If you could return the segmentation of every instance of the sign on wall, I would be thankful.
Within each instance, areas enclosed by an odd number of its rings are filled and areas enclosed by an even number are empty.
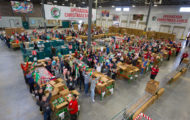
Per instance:
[[[85,20],[83,21],[88,20],[88,8],[71,7],[61,6],[47,5],[44,5],[45,17],[48,20]],[[95,21],[96,19],[96,10],[94,9],[92,9],[92,21]]]
[[[142,21],[144,16],[144,14],[134,14],[133,16],[133,20],[138,20]]]
[[[102,10],[101,13],[102,17],[109,17],[110,11],[106,10]]]
[[[160,23],[171,24],[180,24],[185,25],[189,22],[188,21],[189,16],[187,15],[182,15],[176,14],[178,15],[174,14],[163,14],[161,15],[156,15],[152,17],[152,21],[155,21]]]

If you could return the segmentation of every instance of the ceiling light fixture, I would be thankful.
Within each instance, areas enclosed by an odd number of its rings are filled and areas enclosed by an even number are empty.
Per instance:
[[[112,9],[113,8],[116,6],[112,5]]]
[[[64,6],[66,4],[63,3],[62,5]]]
[[[114,10],[118,11],[121,11],[121,8],[117,8]]]
[[[54,1],[54,3],[57,3],[57,1]]]
[[[123,7],[123,11],[127,12],[131,9],[129,7],[125,7],[124,9]]]
[[[30,0],[28,0],[26,1],[30,2]]]
[[[132,5],[132,7],[137,7],[134,5]]]
[[[102,6],[99,6],[99,8],[102,8]]]
[[[181,7],[179,11],[182,12],[190,12],[190,7]]]
[[[159,5],[155,4],[154,7],[157,7]]]
[[[84,0],[82,3],[83,4],[85,4]]]

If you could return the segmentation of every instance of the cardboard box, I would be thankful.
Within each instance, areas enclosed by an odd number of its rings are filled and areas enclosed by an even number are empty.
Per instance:
[[[189,63],[189,59],[188,58],[184,58],[183,60],[183,64],[184,63],[188,64]]]
[[[59,89],[58,88],[54,88],[52,92],[52,96],[54,96],[58,94],[59,93]]]
[[[145,91],[153,95],[155,95],[157,91],[159,88],[159,82],[154,80],[149,80],[151,81],[147,81],[149,82],[147,83]]]
[[[72,94],[69,94],[64,97],[69,103],[72,99]]]
[[[69,94],[69,90],[67,89],[63,90],[58,93],[63,96],[67,96]]]
[[[76,90],[72,90],[71,92],[72,94],[76,94],[78,96],[81,94]]]
[[[63,79],[59,78],[58,77],[57,81],[62,82],[63,82]]]
[[[53,81],[51,81],[48,83],[52,85],[52,86],[56,84],[56,82],[52,80]]]
[[[58,88],[59,90],[63,90],[62,89],[65,85],[62,83],[58,83],[53,85],[54,88]]]
[[[60,110],[62,108],[66,107],[68,104],[68,102],[66,101],[60,104],[55,107],[57,109],[55,110]]]

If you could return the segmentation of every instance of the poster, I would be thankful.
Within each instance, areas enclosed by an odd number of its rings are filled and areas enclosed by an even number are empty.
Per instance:
[[[22,2],[18,1],[11,1],[11,5],[14,12],[27,13],[31,13],[33,9],[33,4],[30,2],[25,2],[27,1]]]
[[[186,25],[188,22],[189,16],[188,15],[178,14],[159,14],[152,16],[152,21],[153,21],[164,24],[177,24],[180,25],[178,24],[182,25]]]
[[[134,14],[133,16],[133,20],[138,20],[142,21],[144,16],[143,14]]]
[[[107,10],[102,10],[101,13],[102,17],[109,17],[110,12]]]
[[[44,5],[45,17],[48,20],[85,20],[83,21],[88,20],[88,8],[71,7],[62,6],[48,5]],[[92,21],[95,21],[96,19],[96,10],[94,9],[92,9]]]

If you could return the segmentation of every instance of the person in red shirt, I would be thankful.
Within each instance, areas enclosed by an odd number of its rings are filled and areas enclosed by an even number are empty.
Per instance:
[[[27,83],[26,75],[28,70],[29,65],[28,60],[26,64],[22,63],[20,64],[24,74],[25,82]]]
[[[168,62],[170,59],[170,57],[172,53],[171,49],[169,49],[168,54]]]
[[[159,71],[158,65],[154,65],[151,69],[151,74],[150,79],[154,80],[157,75]]]
[[[181,64],[184,58],[187,58],[189,56],[187,52],[187,51],[183,53],[180,63]]]
[[[78,103],[76,97],[77,99],[77,95],[75,94],[74,94],[71,101],[70,101],[68,106],[68,110],[70,113],[70,120],[77,120],[78,107]]]

